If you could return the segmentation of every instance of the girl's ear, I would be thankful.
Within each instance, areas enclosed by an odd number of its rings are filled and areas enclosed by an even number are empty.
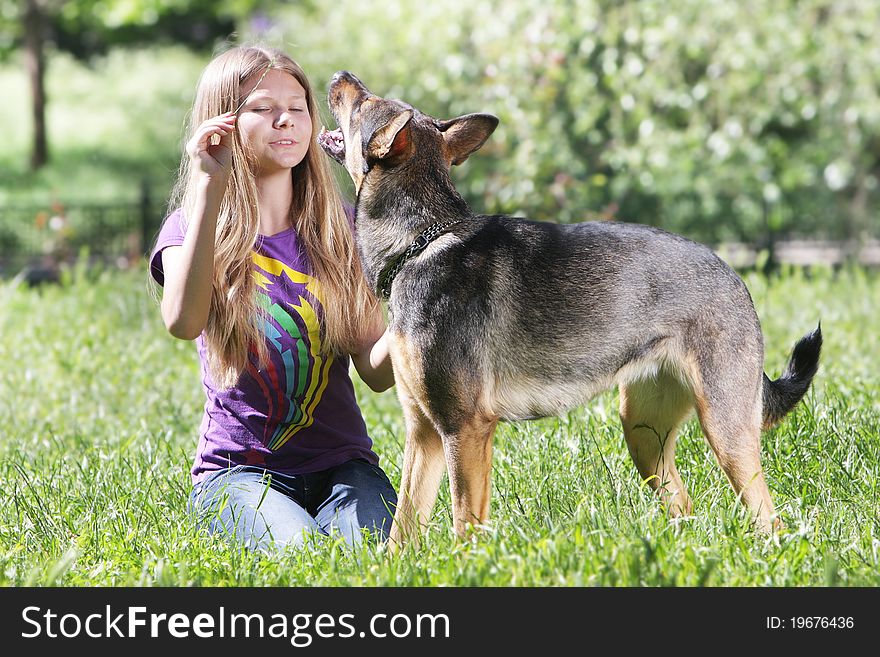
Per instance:
[[[436,125],[443,134],[446,145],[447,156],[452,165],[462,164],[470,155],[481,147],[496,128],[499,122],[498,118],[490,114],[476,113],[462,116],[445,121],[437,121]]]

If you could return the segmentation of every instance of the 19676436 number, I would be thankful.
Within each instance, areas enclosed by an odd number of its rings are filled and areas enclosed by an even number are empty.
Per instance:
[[[838,616],[834,617],[820,616],[795,616],[784,618],[769,615],[766,619],[766,625],[767,629],[852,629],[854,626],[854,618],[850,616]]]

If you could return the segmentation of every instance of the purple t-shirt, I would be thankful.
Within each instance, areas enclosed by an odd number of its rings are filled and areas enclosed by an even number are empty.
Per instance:
[[[269,356],[268,364],[259,370],[255,355],[235,386],[225,391],[217,389],[208,373],[204,336],[196,339],[206,400],[198,448],[192,470],[193,483],[215,470],[239,464],[250,464],[286,474],[299,474],[325,470],[357,457],[378,464],[348,373],[349,358],[322,354],[320,324],[322,295],[318,281],[310,275],[311,268],[294,228],[260,239],[251,259],[257,284],[258,301],[268,312],[264,328]],[[161,253],[164,248],[183,244],[185,234],[181,211],[177,210],[164,222],[151,257],[151,274],[160,285],[164,284]]]

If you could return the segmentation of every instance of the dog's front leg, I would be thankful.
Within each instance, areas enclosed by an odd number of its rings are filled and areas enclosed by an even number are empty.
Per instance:
[[[399,389],[399,393],[404,412],[407,430],[398,502],[390,535],[392,548],[396,549],[408,542],[417,545],[421,534],[425,530],[437,497],[445,466],[441,439],[434,427],[415,402]]]
[[[480,526],[486,524],[489,516],[493,438],[498,419],[474,417],[451,436],[445,436],[443,441],[449,473],[454,527],[457,536],[464,538],[470,526]]]
[[[398,502],[390,534],[390,545],[393,552],[408,542],[417,545],[421,534],[426,528],[437,497],[445,466],[442,442],[435,426],[424,411],[425,396],[424,392],[422,362],[417,356],[420,350],[413,348],[404,335],[391,331],[388,343],[395,374],[396,387],[406,426],[406,434]]]

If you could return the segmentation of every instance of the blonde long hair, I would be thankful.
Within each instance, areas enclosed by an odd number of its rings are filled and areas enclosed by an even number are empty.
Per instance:
[[[321,283],[323,318],[323,348],[326,352],[351,353],[360,350],[370,333],[378,330],[379,302],[365,281],[344,206],[326,156],[312,143],[301,163],[292,170],[293,194],[289,219],[306,251],[315,278]],[[205,332],[208,370],[216,386],[231,388],[248,365],[249,352],[255,353],[261,366],[265,365],[268,353],[263,332],[264,312],[258,305],[251,257],[259,239],[259,214],[255,179],[237,130],[233,132],[231,174],[219,213],[216,230],[212,297]],[[305,90],[314,136],[319,130],[317,105],[306,74],[296,62],[279,50],[256,46],[241,46],[229,50],[212,59],[201,75],[187,131],[187,141],[195,128],[207,119],[229,111],[238,111],[244,99],[241,93],[243,83],[254,75],[261,75],[271,67],[291,74]],[[181,207],[186,218],[195,206],[195,170],[185,153],[171,198],[170,208]]]

